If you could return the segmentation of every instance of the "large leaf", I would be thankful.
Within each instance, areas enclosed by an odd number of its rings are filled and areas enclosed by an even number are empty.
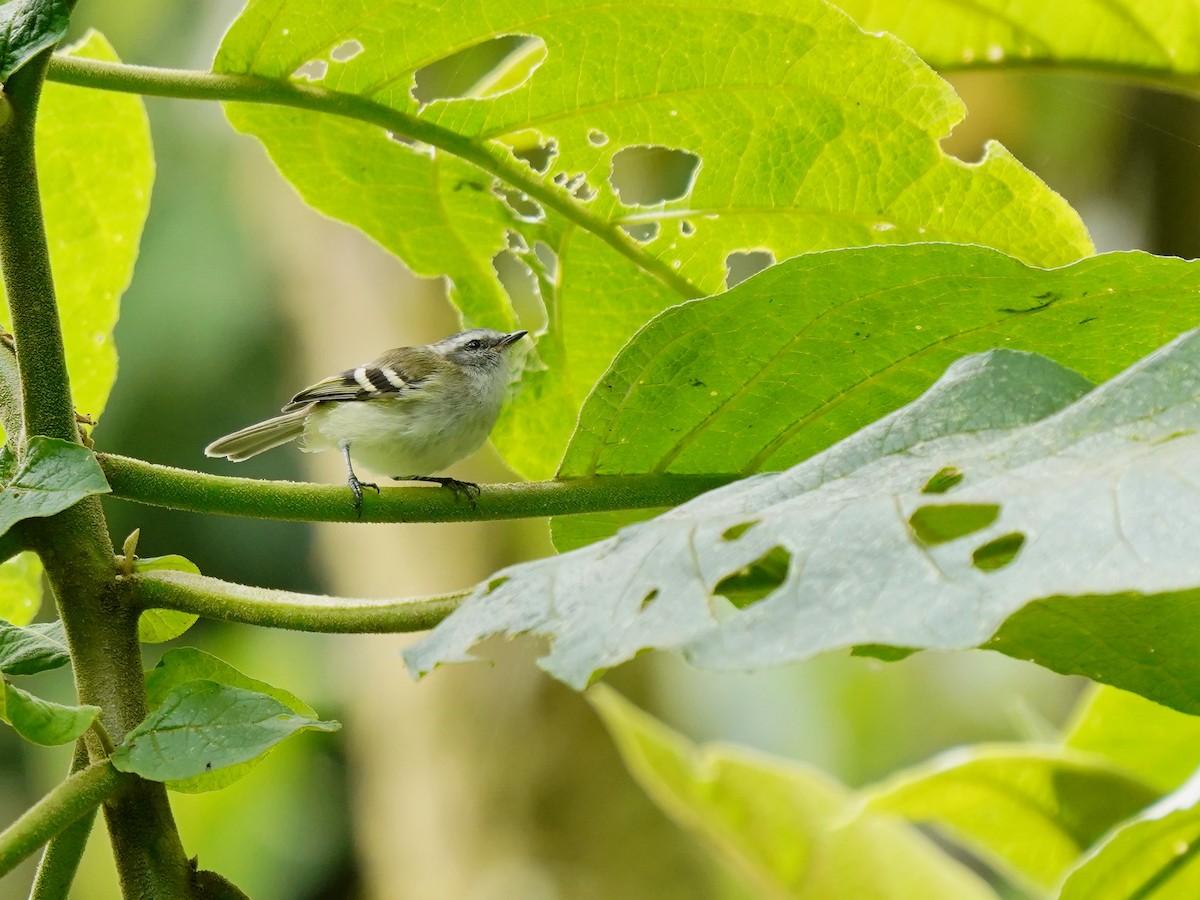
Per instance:
[[[905,0],[839,0],[838,4],[866,30],[886,30],[906,41],[929,63],[940,68],[980,67],[991,68],[1047,62],[1145,70],[1145,75],[1157,72],[1187,74],[1200,73],[1200,24],[1194,0],[1156,0],[1151,4],[1138,0],[1073,0],[1069,3],[1046,3],[1041,0],[927,0],[917,4]]]
[[[69,25],[69,10],[67,0],[11,0],[0,6],[0,82],[5,81],[39,52],[55,45],[65,34]]]
[[[196,648],[184,647],[171,650],[164,654],[155,668],[146,673],[146,683],[149,705],[155,712],[168,701],[173,692],[192,682],[203,680],[241,689],[271,698],[305,720],[318,721],[318,715],[311,707],[289,692],[248,676],[222,660]],[[180,779],[169,780],[168,785],[172,790],[190,793],[219,790],[240,779],[264,759],[271,746],[246,759]]]
[[[154,168],[148,120],[142,100],[135,95],[46,83],[40,103],[37,127],[37,164],[52,266],[74,401],[79,411],[98,416],[103,410],[116,373],[116,355],[112,334],[119,312],[119,299],[131,279],[143,225],[148,213]],[[116,61],[116,53],[102,36],[92,31],[67,52],[83,57]]]
[[[7,675],[26,675],[61,667],[70,660],[62,621],[18,627],[0,619],[0,671]]]
[[[207,680],[192,680],[176,686],[167,695],[160,706],[132,731],[111,758],[115,768],[157,781],[183,781],[226,767],[253,760],[290,736],[303,730],[336,731],[340,726],[335,722],[325,722],[299,715],[271,696]]]
[[[42,746],[55,746],[73,741],[88,729],[101,710],[95,706],[67,706],[38,698],[4,681],[2,695],[0,699],[0,718],[9,723],[25,739]]]
[[[1200,896],[1200,796],[1200,774],[1172,794],[1165,798],[1131,822],[1113,831],[1067,878],[1059,895],[1060,900],[1170,900]]]
[[[897,813],[918,822],[931,823],[950,838],[979,855],[1018,884],[1048,891],[1095,841],[1111,827],[1157,800],[1160,794],[1151,787],[1098,757],[1053,747],[980,745],[953,750],[927,763],[899,773],[867,792],[869,809]]]
[[[915,245],[834,251],[792,258],[719,296],[678,306],[655,319],[620,353],[585,404],[560,472],[562,477],[659,472],[753,472],[782,469],[802,461],[917,396],[958,356],[998,346],[1044,353],[1095,381],[1105,380],[1200,320],[1200,265],[1133,252],[1108,254],[1054,270],[1034,269],[991,249],[950,245]],[[613,514],[555,521],[555,543],[564,550],[612,533],[623,516]]]
[[[801,765],[729,746],[712,745],[698,748],[610,690],[597,689],[589,694],[632,774],[669,816],[695,834],[752,887],[754,897],[838,900],[922,898],[964,900],[996,897],[983,882],[913,829],[890,817],[868,812],[852,792],[823,773]]]
[[[549,475],[562,452],[580,402],[616,351],[641,324],[672,303],[722,289],[730,253],[754,252],[764,262],[822,248],[931,239],[987,244],[1035,264],[1058,265],[1090,253],[1090,242],[1072,210],[996,144],[979,164],[966,165],[943,154],[938,143],[964,115],[955,94],[896,39],[862,33],[844,14],[819,0],[757,3],[677,1],[655,4],[590,0],[462,0],[449,16],[441,6],[388,0],[332,6],[323,0],[255,0],[228,32],[213,67],[219,72],[309,83],[350,119],[266,105],[230,105],[233,125],[260,138],[283,173],[315,208],[357,226],[424,275],[449,275],[456,303],[471,322],[507,327],[515,321],[542,334],[511,413],[502,421],[496,439],[509,462],[530,475]],[[515,310],[498,274],[506,265],[538,283],[545,310]],[[473,67],[489,49],[505,60],[495,70],[446,80],[439,95],[413,96],[433,74]],[[393,133],[419,139],[416,147],[393,138]]]
[[[1200,584],[1200,564],[1190,540],[1200,525],[1196,483],[1200,481],[1200,332],[1190,332],[1071,404],[1087,387],[1080,377],[1043,358],[1007,350],[960,359],[922,398],[783,474],[760,475],[709,493],[658,518],[626,529],[613,538],[554,558],[504,569],[405,655],[413,671],[426,672],[439,662],[468,659],[469,648],[489,634],[535,632],[552,638],[551,652],[541,662],[552,674],[576,686],[647,647],[678,649],[700,666],[749,669],[798,660],[822,651],[861,644],[956,650],[981,644],[1016,610],[1036,599],[1050,596],[1181,590]],[[921,541],[910,522],[939,506],[945,524],[959,521],[958,537],[935,544]],[[1051,665],[1082,649],[1105,653],[1081,635],[1078,644],[1047,644],[1038,662]],[[1119,686],[1131,669],[1115,661],[1099,674]],[[717,597],[727,591],[734,596],[757,577],[761,584],[737,606]],[[974,506],[997,506],[992,523],[978,529]],[[1156,685],[1144,678],[1133,689],[1153,698]],[[1177,665],[1195,667],[1196,654]]]
[[[1081,703],[1063,740],[1064,745],[1072,750],[1101,755],[1163,792],[1177,789],[1200,765],[1200,717],[1181,713],[1128,692],[1098,685],[1092,689]]]
[[[154,164],[148,122],[142,100],[138,96],[46,83],[39,104],[36,147],[39,183],[73,396],[78,410],[98,415],[102,412],[117,371],[112,332],[118,316],[120,296],[131,278],[141,232],[149,207]],[[32,620],[41,602],[41,563],[32,553],[24,553],[0,565],[0,616],[20,625]],[[117,60],[115,53],[102,36],[93,32],[66,52],[91,58]]]

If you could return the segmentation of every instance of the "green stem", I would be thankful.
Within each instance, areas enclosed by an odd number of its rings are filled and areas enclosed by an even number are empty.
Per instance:
[[[335,633],[396,633],[429,630],[457,608],[468,592],[423,598],[401,599],[354,599],[305,594],[233,584],[217,579],[185,572],[158,570],[135,575],[139,602],[143,607],[171,609],[195,614],[212,619],[304,631]]]
[[[418,117],[359,96],[292,81],[198,71],[147,67],[75,57],[55,56],[49,78],[72,85],[162,97],[256,103],[289,107],[330,114],[376,125],[389,132],[443,150],[508,183],[595,236],[687,299],[707,294],[664,262],[647,254],[614,223],[594,215],[587,207],[550,188],[498,143],[478,141]]]
[[[383,488],[378,496],[371,492],[365,494],[361,520],[356,516],[348,487],[218,476],[107,454],[97,455],[115,497],[173,509],[213,514],[287,520],[343,522],[442,522],[505,519],[674,506],[739,478],[735,475],[688,475],[656,474],[621,476],[600,476],[544,482],[484,485],[474,508],[443,487],[411,486]]]
[[[87,811],[77,820],[62,830],[50,840],[40,861],[28,900],[67,900],[76,873],[95,818],[95,808]],[[86,769],[89,759],[86,743],[82,739],[77,741],[69,775],[74,775]]]
[[[3,90],[13,114],[0,128],[0,262],[12,323],[22,395],[25,434],[78,440],[39,193],[34,148],[35,120],[42,82],[51,55],[47,52],[32,60],[8,79]],[[122,597],[106,522],[99,502],[93,496],[52,517],[28,519],[14,527],[43,561],[67,634],[79,702],[101,706],[108,731],[119,739],[146,715],[145,691],[136,627],[138,612]],[[190,897],[191,870],[181,845],[163,785],[137,780],[105,809],[122,886],[127,896]]]
[[[107,761],[102,761],[70,776],[58,785],[0,835],[0,877],[6,874],[45,843],[116,794],[132,781],[131,777],[119,772]]]

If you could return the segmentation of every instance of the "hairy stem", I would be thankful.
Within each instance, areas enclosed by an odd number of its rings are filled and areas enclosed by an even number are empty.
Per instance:
[[[305,594],[245,586],[191,573],[164,570],[147,572],[135,576],[140,604],[147,608],[163,608],[193,613],[207,618],[301,631],[337,633],[396,633],[429,630],[457,608],[467,592],[424,598],[398,599],[355,599]]]
[[[49,52],[36,57],[8,79],[3,89],[13,115],[0,128],[0,262],[12,321],[17,367],[20,374],[25,436],[40,434],[68,440],[78,440],[39,192],[34,150],[35,119]],[[136,625],[138,612],[122,596],[106,524],[98,500],[90,498],[53,517],[26,520],[16,526],[26,545],[41,557],[66,630],[79,702],[101,706],[107,731],[119,739],[146,715],[146,703]],[[190,868],[177,834],[163,785],[136,780],[106,810],[118,870],[126,896],[190,897]]]
[[[664,262],[646,253],[614,223],[595,215],[583,205],[550,188],[494,142],[484,142],[460,134],[436,124],[363,97],[287,80],[276,80],[253,76],[147,67],[75,57],[56,56],[50,77],[65,84],[156,96],[276,105],[327,113],[377,125],[394,134],[433,146],[468,162],[510,184],[600,239],[621,254],[687,299],[701,297],[706,293]]]
[[[50,840],[40,861],[30,894],[30,900],[67,900],[70,890],[95,819],[95,809],[90,809]],[[78,740],[76,746],[69,775],[73,776],[87,768],[89,763],[89,754],[84,740]]]
[[[0,835],[0,877],[8,873],[17,865],[53,837],[61,833],[130,783],[132,778],[119,772],[108,761],[102,761],[70,776],[58,785]]]
[[[504,519],[673,506],[737,479],[738,475],[684,475],[656,474],[621,476],[603,476],[542,482],[485,485],[474,507],[444,488],[413,485],[382,489],[379,495],[365,494],[361,519],[356,514],[348,487],[215,476],[114,455],[97,454],[115,497],[185,511],[269,519],[342,522],[442,522]]]

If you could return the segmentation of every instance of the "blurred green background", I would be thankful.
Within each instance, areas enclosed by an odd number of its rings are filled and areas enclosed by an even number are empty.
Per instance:
[[[532,641],[487,646],[496,664],[439,670],[419,685],[410,681],[399,658],[403,637],[329,637],[201,624],[182,641],[214,652],[249,674],[292,690],[346,727],[337,735],[307,735],[286,744],[242,782],[219,794],[174,797],[186,849],[259,900],[328,898],[510,900],[732,897],[716,862],[652,806],[624,771],[589,706],[535,669]],[[341,462],[280,449],[234,469],[201,453],[211,439],[270,414],[300,386],[397,345],[430,340],[456,329],[441,281],[420,281],[362,236],[305,208],[251,139],[234,135],[216,104],[149,99],[159,176],[139,262],[117,331],[121,375],[95,439],[99,449],[223,474],[342,481]],[[725,738],[818,765],[854,786],[957,743],[1042,736],[1060,724],[1082,685],[999,656],[981,653],[918,656],[894,665],[839,655],[752,676],[701,673],[672,658],[646,655],[608,677],[617,688],[695,739]],[[971,112],[945,146],[966,161],[978,158],[984,140],[997,137],[1082,213],[1100,250],[1135,248],[1196,257],[1194,169],[1200,160],[1199,120],[1189,102],[1096,81],[1028,74],[966,76],[955,81]],[[474,526],[307,526],[199,517],[109,501],[107,509],[115,540],[140,527],[140,555],[183,553],[210,575],[267,586],[354,595],[411,595],[466,587],[507,562],[550,552],[544,521]],[[80,3],[76,21],[103,30],[127,62],[205,68],[238,2],[170,3],[130,0],[121,4]],[[0,730],[0,815],[9,822],[67,770],[68,751],[32,749]],[[111,855],[98,827],[72,896],[87,900],[117,897]],[[507,477],[501,462],[488,450],[455,471],[480,481]],[[32,862],[0,883],[0,900],[26,896]],[[66,701],[70,682],[61,672],[39,676],[41,693]],[[148,667],[164,648],[149,647]]]

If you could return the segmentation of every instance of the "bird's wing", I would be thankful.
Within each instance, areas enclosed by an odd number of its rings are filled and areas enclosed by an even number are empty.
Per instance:
[[[437,373],[411,353],[394,350],[374,361],[326,378],[298,393],[282,410],[286,412],[314,402],[335,401],[361,401],[404,397],[419,391],[437,377]]]

